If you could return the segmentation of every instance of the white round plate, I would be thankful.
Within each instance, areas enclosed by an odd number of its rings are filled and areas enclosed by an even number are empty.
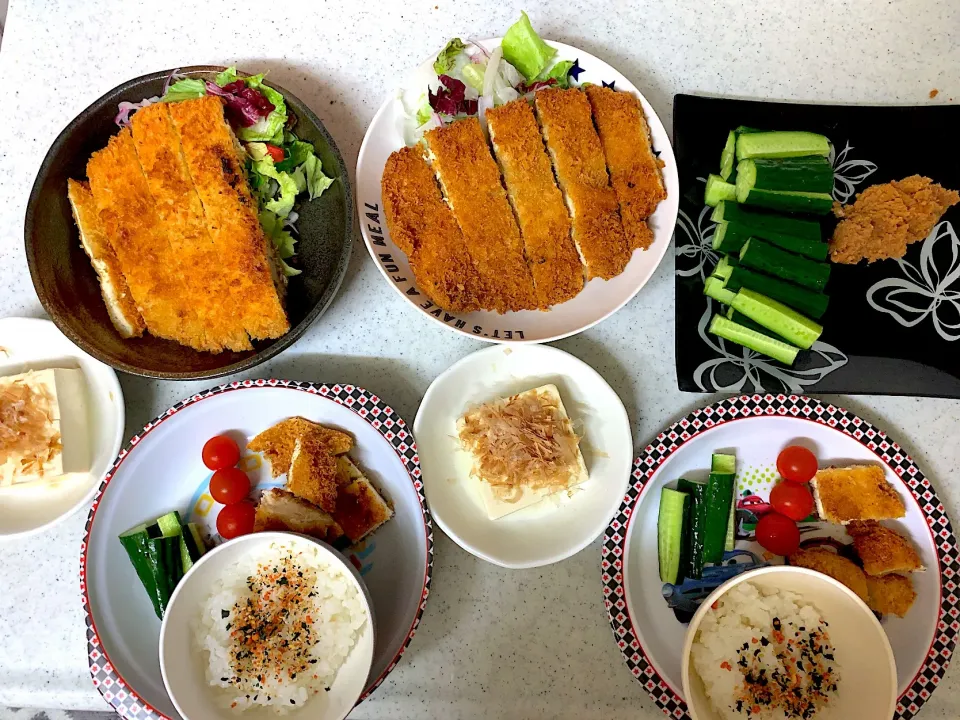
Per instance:
[[[678,479],[708,472],[712,452],[734,450],[738,463],[738,524],[748,507],[764,503],[776,479],[775,456],[788,444],[803,444],[815,452],[821,465],[879,464],[906,505],[904,519],[887,524],[910,537],[927,571],[910,575],[918,597],[906,617],[883,616],[882,623],[894,653],[898,674],[897,720],[911,718],[940,683],[953,650],[957,629],[958,602],[955,579],[960,569],[954,535],[943,505],[915,463],[881,431],[846,410],[802,396],[753,395],[728,399],[694,412],[659,435],[635,461],[632,484],[618,513],[605,533],[602,555],[603,592],[615,639],[632,673],[667,714],[679,720],[689,717],[681,690],[681,654],[686,628],[662,598],[657,556],[657,520],[660,488]],[[802,543],[827,536],[849,544],[843,528],[826,523],[802,523]],[[760,551],[757,544],[738,539],[737,547]]]
[[[487,347],[462,359],[434,380],[424,397],[413,426],[424,475],[424,486],[433,515],[442,530],[463,548],[482,559],[509,568],[530,568],[558,562],[577,553],[598,537],[620,505],[629,481],[632,458],[632,436],[629,419],[620,398],[598,373],[582,361],[558,349],[540,345]],[[560,493],[497,520],[489,520],[479,493],[478,481],[470,476],[471,458],[460,448],[455,422],[472,406],[551,383],[557,386],[567,413],[581,434],[581,448],[590,478],[569,498]]]
[[[389,284],[413,307],[434,321],[462,334],[493,342],[546,342],[569,336],[590,328],[612,314],[632,299],[652,276],[670,244],[678,214],[679,188],[677,169],[669,137],[652,106],[628,79],[604,62],[586,52],[561,43],[548,42],[561,60],[576,60],[583,70],[578,82],[612,85],[618,90],[631,92],[639,98],[650,128],[653,146],[664,163],[663,176],[668,194],[650,220],[655,240],[648,250],[635,252],[624,272],[611,280],[594,279],[574,298],[547,311],[523,311],[500,314],[490,311],[467,313],[449,313],[434,305],[417,287],[407,259],[390,238],[382,212],[381,177],[388,156],[405,145],[402,92],[421,88],[425,93],[428,81],[437,77],[431,68],[436,56],[431,56],[409,77],[400,90],[385,101],[370,124],[359,152],[356,181],[360,226],[368,251]],[[497,47],[501,38],[479,41],[486,47]]]
[[[414,635],[428,595],[433,557],[432,525],[423,499],[419,465],[413,441],[402,419],[376,396],[352,385],[326,385],[278,380],[250,380],[217,386],[179,402],[133,436],[106,477],[89,515],[81,556],[81,583],[87,632],[89,664],[94,685],[121,716],[130,720],[158,717],[179,718],[164,688],[158,661],[160,623],[117,537],[128,528],[178,509],[185,521],[199,522],[207,534],[214,532],[218,507],[207,492],[211,472],[202,465],[201,448],[208,438],[226,432],[242,443],[282,419],[297,415],[350,432],[357,442],[350,455],[395,508],[395,516],[350,552],[349,559],[362,575],[375,607],[377,646],[365,696],[374,690],[393,668]],[[240,464],[257,490],[282,484],[270,477],[269,465],[257,455],[244,453]]]
[[[92,464],[89,473],[74,473],[48,484],[22,487],[0,488],[0,537],[24,536],[44,530],[58,523],[90,503],[101,480],[116,456],[122,442],[125,423],[125,411],[122,392],[115,371],[86,354],[66,338],[50,320],[11,317],[0,319],[0,377],[49,368],[80,368],[86,381]]]

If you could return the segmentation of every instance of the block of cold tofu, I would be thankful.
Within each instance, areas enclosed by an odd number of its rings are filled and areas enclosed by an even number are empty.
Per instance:
[[[585,91],[592,108],[594,121],[601,141],[612,186],[618,198],[622,223],[629,244],[632,249],[648,249],[654,236],[646,221],[666,196],[659,159],[654,155],[649,129],[639,100],[631,93],[591,84]]]
[[[65,474],[88,472],[91,465],[91,456],[86,381],[82,370],[51,368],[0,378],[0,486],[50,481]]]
[[[477,118],[473,117],[429,131],[425,136],[430,158],[446,198],[459,224],[468,252],[490,296],[492,309],[500,313],[534,308],[538,305],[532,276],[525,259],[520,231],[501,183],[499,168],[493,158]]]
[[[573,238],[586,270],[587,278],[609,279],[621,273],[629,262],[631,253],[621,221],[617,196],[610,184],[601,143],[593,124],[590,104],[585,94],[577,89],[564,90],[549,88],[536,92],[535,104],[546,145],[572,218]]]
[[[523,98],[487,111],[486,116],[491,143],[502,171],[509,198],[519,222],[527,260],[533,277],[539,305],[543,310],[570,299],[582,290],[584,270],[571,236],[571,223],[562,195],[556,184],[550,160],[546,153],[535,116],[528,102]]]
[[[897,493],[886,479],[883,468],[879,464],[821,469],[811,481],[815,501],[820,517],[829,522],[845,525],[855,520],[881,520],[902,518],[905,514],[905,506]]]

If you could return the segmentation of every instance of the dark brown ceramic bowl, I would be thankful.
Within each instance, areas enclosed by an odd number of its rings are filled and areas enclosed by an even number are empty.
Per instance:
[[[159,94],[170,70],[135,78],[113,89],[89,106],[62,131],[43,160],[29,198],[25,221],[25,249],[32,280],[43,307],[63,333],[87,353],[118,370],[147,377],[184,380],[218,377],[252,368],[292,345],[331,304],[346,271],[352,244],[353,202],[347,171],[337,147],[317,116],[289,91],[268,82],[284,96],[288,110],[298,118],[295,131],[300,138],[313,144],[326,174],[336,180],[319,198],[298,203],[298,266],[303,273],[290,279],[287,301],[291,330],[279,339],[256,343],[253,352],[204,353],[147,334],[138,339],[123,340],[110,322],[94,270],[82,248],[66,194],[67,178],[83,179],[90,153],[103,148],[118,129],[114,121],[120,101],[136,101]],[[195,66],[180,70],[183,75],[210,78],[223,67]]]

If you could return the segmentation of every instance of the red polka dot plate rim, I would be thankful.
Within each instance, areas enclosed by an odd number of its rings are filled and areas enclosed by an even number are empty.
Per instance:
[[[213,504],[206,492],[196,492],[209,476],[200,459],[200,447],[212,435],[231,431],[247,438],[286,417],[299,415],[346,430],[357,442],[350,455],[371,478],[395,508],[394,518],[348,552],[350,561],[358,568],[373,599],[377,639],[370,679],[361,701],[376,689],[393,670],[416,633],[429,595],[433,563],[433,528],[422,485],[418,451],[412,434],[401,417],[378,396],[353,385],[259,379],[233,382],[202,391],[175,404],[146,425],[122,449],[100,487],[89,514],[81,547],[80,574],[89,666],[93,684],[119,715],[128,720],[179,717],[164,689],[158,661],[159,622],[116,536],[124,530],[174,509],[202,523]],[[240,461],[256,487],[271,486],[269,464],[245,455]]]
[[[735,450],[738,458],[738,492],[751,498],[767,493],[776,471],[771,469],[780,448],[801,440],[814,449],[822,465],[865,463],[879,464],[905,504],[906,516],[892,525],[912,540],[927,570],[910,576],[918,597],[904,618],[886,615],[881,620],[897,660],[899,697],[895,720],[913,719],[941,682],[952,655],[960,622],[957,575],[960,570],[956,540],[946,510],[919,466],[885,433],[847,410],[805,396],[760,394],[729,398],[695,411],[661,432],[634,462],[631,483],[619,509],[604,535],[601,556],[603,596],[614,638],[631,673],[666,714],[678,720],[690,719],[681,691],[680,654],[686,627],[662,599],[657,557],[656,524],[659,497],[655,490],[701,468],[709,468],[710,454],[719,450]],[[841,538],[844,530],[824,525],[823,533]]]

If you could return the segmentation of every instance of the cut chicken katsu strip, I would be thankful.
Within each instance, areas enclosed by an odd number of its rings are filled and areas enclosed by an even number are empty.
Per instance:
[[[117,257],[133,298],[150,333],[198,349],[207,349],[203,328],[188,300],[179,261],[172,249],[161,222],[138,160],[130,130],[125,127],[104,149],[94,153],[88,162],[87,173],[103,226]]]
[[[237,351],[253,349],[240,317],[242,297],[233,297],[232,289],[236,280],[234,267],[218,251],[208,231],[202,205],[181,155],[179,139],[170,119],[167,103],[156,103],[133,114],[131,126],[137,155],[160,218],[167,232],[173,250],[185,271],[182,275],[187,289],[187,298],[203,323],[207,340],[215,351],[226,349]]]
[[[527,101],[522,98],[497,108],[488,110],[486,115],[491,142],[505,181],[509,198],[519,222],[527,261],[533,276],[539,307],[544,309],[572,298],[582,290],[584,270],[571,237],[571,224],[562,194],[556,185],[550,161],[546,153],[535,116]]]
[[[463,234],[465,244],[484,284],[490,293],[491,304],[485,308],[503,312],[537,308],[532,275],[526,263],[519,229],[500,179],[499,169],[492,156],[477,118],[473,117],[428,132],[425,136],[435,171]]]
[[[535,104],[548,151],[552,158],[557,178],[572,217],[573,237],[589,279],[595,277],[609,279],[621,273],[629,261],[631,254],[621,222],[617,197],[610,185],[601,143],[592,121],[590,104],[583,92],[576,89],[564,90],[549,88],[536,92]]]
[[[68,197],[79,232],[82,246],[90,259],[99,281],[103,298],[111,321],[123,338],[141,337],[146,327],[130,291],[122,270],[101,222],[98,209],[88,183],[68,179]]]
[[[182,154],[203,206],[209,233],[218,253],[237,269],[232,279],[232,297],[242,309],[243,327],[252,339],[277,338],[289,330],[289,324],[281,300],[287,283],[279,269],[275,248],[265,235],[258,219],[256,202],[252,196],[239,158],[237,141],[224,118],[222,101],[213,95],[169,104],[169,112],[180,139]]]
[[[393,241],[407,256],[420,289],[430,300],[443,309],[455,312],[471,312],[490,302],[480,277],[466,248],[461,231],[452,212],[443,199],[433,172],[417,148],[405,147],[390,155],[385,166],[381,183],[385,219]]]
[[[646,222],[661,201],[667,197],[661,173],[661,163],[652,150],[650,132],[641,106],[637,98],[629,92],[620,92],[600,86],[590,85],[585,91],[593,112],[593,118],[601,141],[612,186],[618,198],[623,228],[631,249],[647,249],[653,241],[653,233]]]

